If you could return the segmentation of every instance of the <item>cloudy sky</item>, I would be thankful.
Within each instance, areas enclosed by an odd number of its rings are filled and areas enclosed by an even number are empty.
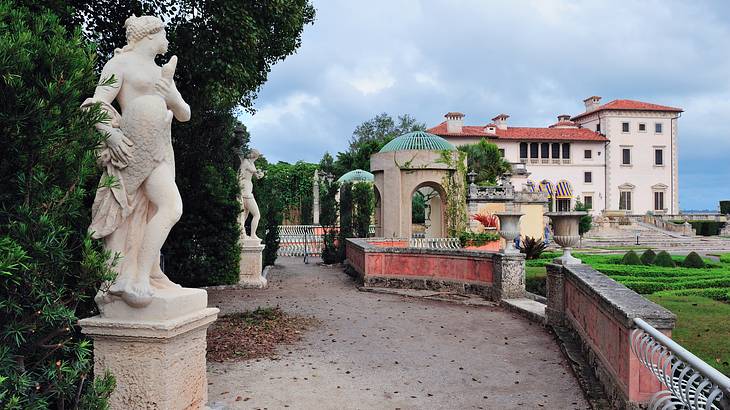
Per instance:
[[[252,135],[252,145],[260,149],[269,160],[318,162],[325,150],[333,153],[344,150],[355,126],[384,111],[394,116],[407,113],[430,126],[440,123],[446,111],[464,111],[466,125],[484,124],[501,111],[510,115],[510,125],[545,126],[553,123],[558,113],[576,114],[584,110],[582,100],[589,95],[602,95],[604,103],[617,98],[635,99],[684,108],[679,124],[680,148],[680,199],[682,209],[715,209],[719,199],[730,199],[730,12],[722,2],[676,1],[595,1],[379,0],[357,1],[314,0],[318,20],[306,28],[299,51],[274,67],[255,104],[256,114],[242,116]]]

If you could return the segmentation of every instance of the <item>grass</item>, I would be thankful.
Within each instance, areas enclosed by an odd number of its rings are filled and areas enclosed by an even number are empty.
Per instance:
[[[691,352],[726,374],[730,376],[730,284],[730,253],[719,255],[720,262],[704,259],[707,266],[703,268],[681,268],[682,256],[671,256],[679,267],[673,268],[639,265],[621,265],[622,255],[602,255],[574,254],[585,263],[589,265],[671,311],[677,316],[677,322],[672,337]],[[526,284],[527,290],[544,296],[545,264],[560,254],[545,252],[540,259],[526,261]]]
[[[730,304],[717,301],[701,296],[647,295],[649,299],[673,312],[677,317],[676,326],[672,333],[672,338],[700,358],[725,374],[730,376]]]

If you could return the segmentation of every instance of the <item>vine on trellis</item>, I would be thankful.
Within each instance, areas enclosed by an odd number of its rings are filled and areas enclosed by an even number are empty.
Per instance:
[[[466,204],[466,191],[464,185],[466,174],[466,153],[459,151],[442,150],[438,162],[446,164],[448,168],[456,170],[450,171],[442,179],[442,186],[444,187],[446,195],[445,201],[446,205],[445,210],[447,226],[447,232],[450,237],[458,237],[460,233],[466,231],[468,226],[468,220]],[[458,154],[455,162],[454,153]]]

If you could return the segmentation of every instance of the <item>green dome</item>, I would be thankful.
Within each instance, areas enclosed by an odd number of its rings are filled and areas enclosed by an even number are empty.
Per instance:
[[[454,146],[442,137],[422,131],[415,131],[397,137],[385,145],[379,152],[386,152],[406,150],[431,150],[435,151],[448,150],[453,151],[457,149]]]
[[[355,169],[357,170],[350,171],[341,176],[337,181],[338,183],[365,182],[374,182],[374,176],[372,173],[359,169]]]

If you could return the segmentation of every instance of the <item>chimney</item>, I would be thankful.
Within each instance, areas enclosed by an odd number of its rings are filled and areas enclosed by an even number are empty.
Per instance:
[[[455,133],[457,134],[462,133],[463,121],[464,114],[459,112],[450,112],[445,115],[447,126],[447,133]]]
[[[557,116],[558,122],[570,121],[571,116],[566,114],[562,114]]]
[[[600,103],[601,97],[597,96],[592,96],[583,100],[586,108],[586,112],[589,112],[594,110],[600,106]]]
[[[492,120],[498,129],[502,130],[506,130],[507,128],[507,118],[509,118],[509,115],[505,114],[499,114],[499,115],[493,118],[492,119]]]

